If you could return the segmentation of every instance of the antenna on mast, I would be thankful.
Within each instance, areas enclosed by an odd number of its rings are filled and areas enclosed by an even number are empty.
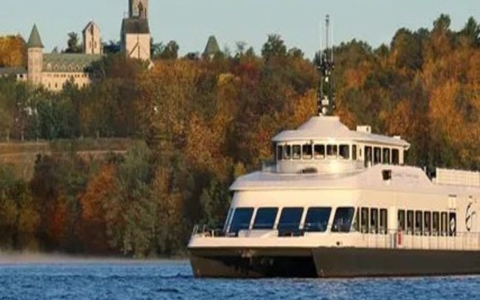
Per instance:
[[[319,116],[324,116],[331,115],[335,109],[335,101],[334,84],[332,76],[332,72],[334,71],[333,48],[330,44],[330,16],[326,14],[326,20],[325,24],[326,28],[326,41],[325,49],[321,49],[319,55],[319,62],[318,69],[320,73],[320,86],[318,92],[317,107]]]

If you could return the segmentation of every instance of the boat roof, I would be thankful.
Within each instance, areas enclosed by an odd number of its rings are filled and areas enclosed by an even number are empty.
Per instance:
[[[271,173],[259,171],[239,177],[231,186],[229,190],[236,191],[297,190],[340,189],[394,189],[398,191],[410,191],[414,190],[419,193],[437,193],[441,191],[448,194],[454,192],[461,194],[471,193],[476,194],[480,194],[480,188],[467,186],[435,184],[428,178],[423,170],[417,167],[385,165],[376,165],[372,167],[352,173],[332,174],[287,174]],[[382,177],[382,173],[385,169],[391,172],[391,180],[387,181]]]
[[[314,116],[296,130],[287,130],[280,133],[271,140],[274,142],[295,142],[317,140],[330,140],[328,139],[339,141],[339,140],[363,142],[375,144],[385,144],[403,147],[408,149],[410,145],[408,142],[397,137],[392,137],[374,134],[367,132],[353,131],[339,121],[339,117],[335,116]]]

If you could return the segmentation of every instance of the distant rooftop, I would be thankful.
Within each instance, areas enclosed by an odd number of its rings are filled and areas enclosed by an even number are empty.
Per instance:
[[[221,52],[217,41],[215,37],[213,35],[209,37],[209,38],[205,49],[203,55],[210,56],[214,55],[220,52]]]
[[[91,65],[95,61],[102,59],[102,55],[98,54],[71,54],[64,53],[60,54],[45,54],[43,61],[43,72],[84,72],[87,67]]]

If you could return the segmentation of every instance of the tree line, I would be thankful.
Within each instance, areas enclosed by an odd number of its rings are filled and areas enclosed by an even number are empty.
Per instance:
[[[82,90],[70,83],[61,93],[52,93],[7,79],[0,80],[0,135],[4,139],[45,140],[108,137],[127,137],[140,141],[123,155],[111,154],[102,159],[83,159],[73,152],[37,156],[33,178],[29,180],[17,178],[8,166],[0,167],[0,246],[9,249],[24,249],[98,255],[122,255],[132,257],[175,255],[184,253],[192,227],[197,223],[215,225],[223,222],[231,197],[228,187],[236,177],[259,168],[261,162],[272,158],[270,139],[281,130],[295,128],[316,113],[316,92],[319,80],[315,60],[307,59],[300,49],[286,46],[280,35],[270,35],[259,55],[241,42],[233,53],[218,53],[212,58],[161,56],[150,71],[141,63],[129,60],[120,54],[109,55],[91,67],[97,81]],[[401,136],[413,144],[407,158],[410,164],[424,167],[435,166],[478,170],[480,166],[480,49],[480,27],[472,17],[460,31],[452,31],[449,16],[442,15],[433,23],[433,28],[414,31],[403,28],[396,32],[390,44],[374,48],[364,42],[353,40],[335,47],[336,68],[334,74],[336,85],[337,113],[343,122],[352,128],[356,125],[369,124],[374,132]]]

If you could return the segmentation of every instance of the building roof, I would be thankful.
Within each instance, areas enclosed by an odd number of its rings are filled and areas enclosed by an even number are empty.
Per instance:
[[[15,75],[26,74],[27,72],[26,68],[22,67],[7,67],[5,68],[0,68],[0,77],[2,76]]]
[[[92,27],[95,28],[99,28],[97,24],[95,22],[91,21],[85,26],[85,27],[82,31],[82,33],[84,33]]]
[[[148,34],[150,33],[148,20],[146,19],[138,18],[134,17],[132,18],[127,18],[123,19],[122,28],[122,33],[127,34]]]
[[[216,39],[215,36],[210,36],[207,43],[206,47],[204,51],[204,55],[210,56],[211,55],[215,55],[215,54],[220,52],[220,49]]]
[[[103,55],[95,54],[68,54],[65,53],[61,54],[44,54],[43,63],[43,72],[85,72],[85,69],[92,64],[92,63],[101,59]]]
[[[31,32],[27,45],[28,48],[44,48],[43,44],[41,40],[40,35],[36,26],[36,24],[34,24],[34,25]]]

